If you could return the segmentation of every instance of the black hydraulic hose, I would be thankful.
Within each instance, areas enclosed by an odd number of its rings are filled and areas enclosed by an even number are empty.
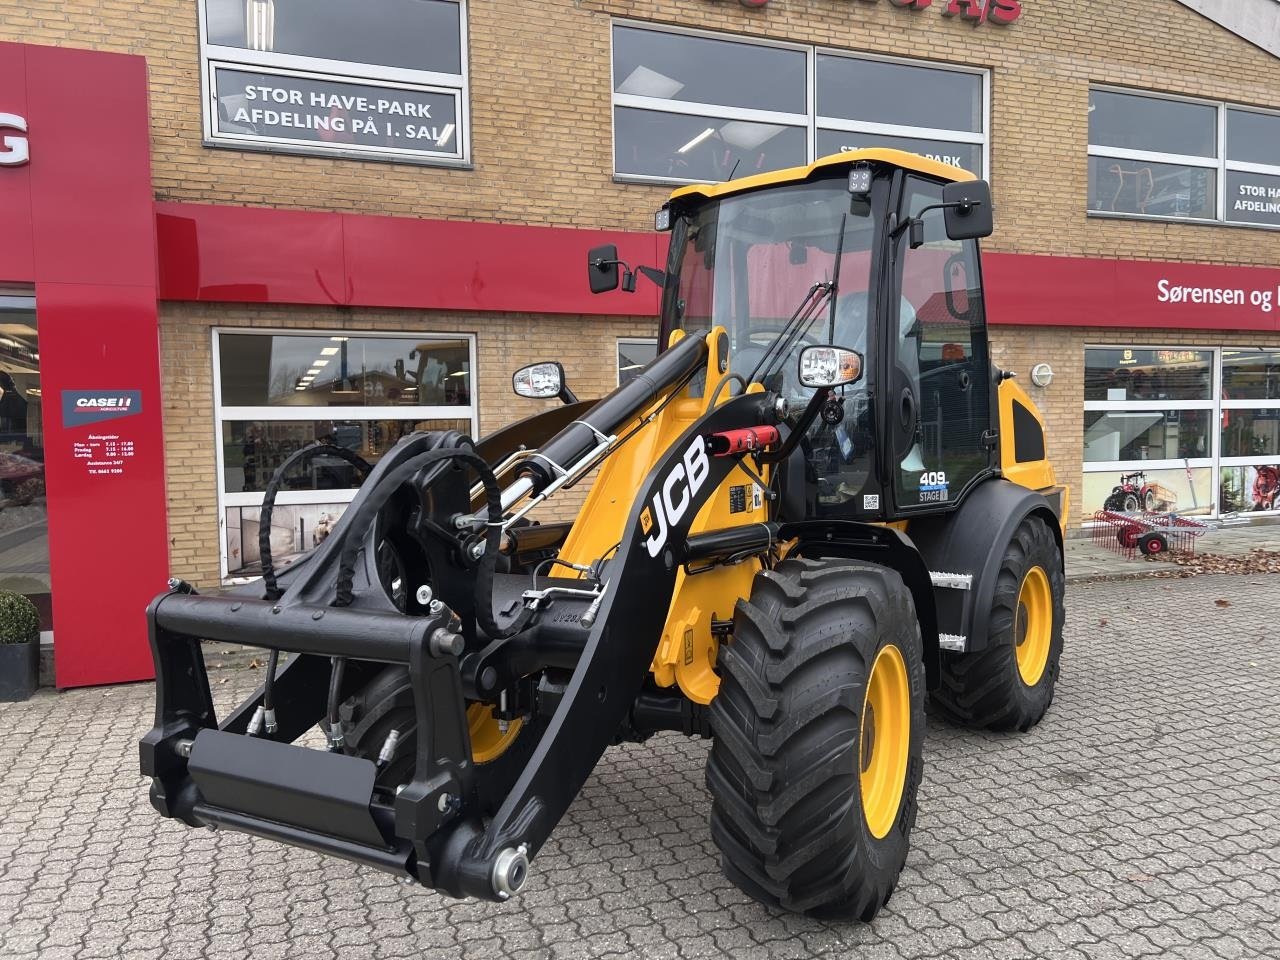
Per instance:
[[[270,543],[271,519],[277,494],[288,468],[300,461],[309,459],[321,453],[337,456],[361,470],[366,477],[372,468],[369,463],[348,449],[327,442],[317,441],[300,449],[288,457],[274,473],[266,488],[260,514],[259,546],[262,564],[266,600],[274,601],[283,595],[277,584]]]
[[[424,467],[447,460],[457,460],[473,468],[479,476],[486,494],[487,522],[484,553],[477,572],[476,595],[477,620],[486,635],[493,639],[500,639],[510,635],[514,630],[503,631],[497,624],[492,611],[493,582],[502,532],[502,515],[501,492],[494,474],[486,461],[471,450],[459,448],[437,448],[414,456],[384,474],[344,519],[345,523],[334,602],[334,606],[349,606],[354,598],[353,586],[355,565],[365,535],[383,506],[400,487]]]
[[[339,700],[345,672],[346,658],[334,657],[331,661],[331,672],[328,692],[327,711],[330,730],[336,732],[341,728],[338,713]]]
[[[272,648],[269,652],[266,674],[264,682],[263,700],[262,704],[264,711],[272,711],[274,707],[273,699],[274,695],[274,687],[278,665],[279,651]]]

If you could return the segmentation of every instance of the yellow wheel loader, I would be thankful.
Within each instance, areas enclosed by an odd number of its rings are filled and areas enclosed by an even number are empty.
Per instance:
[[[593,290],[634,289],[637,272],[661,287],[661,352],[635,378],[598,402],[576,400],[558,363],[536,363],[513,374],[516,394],[561,402],[483,439],[436,431],[410,434],[373,467],[342,446],[312,444],[283,464],[264,494],[262,581],[206,596],[178,579],[148,608],[158,696],[155,727],[140,744],[154,808],[191,826],[233,829],[374,866],[453,896],[506,900],[525,885],[536,856],[609,745],[671,730],[709,739],[710,830],[730,879],[761,902],[820,916],[871,920],[890,897],[906,858],[921,776],[926,694],[943,714],[971,726],[1024,730],[1041,720],[1052,699],[1062,645],[1064,492],[1046,458],[1044,423],[1029,398],[989,358],[978,241],[993,230],[990,187],[962,170],[895,150],[859,150],[784,171],[676,191],[657,216],[671,237],[666,267],[630,267],[608,246],[587,254]],[[323,543],[281,573],[273,568],[268,532],[279,485],[315,455],[343,457],[365,476],[356,497]],[[201,640],[255,644],[270,654],[263,687],[226,717],[216,716],[201,652]],[[576,486],[586,494],[573,522],[537,522],[538,507]],[[319,725],[328,749],[294,743]]]

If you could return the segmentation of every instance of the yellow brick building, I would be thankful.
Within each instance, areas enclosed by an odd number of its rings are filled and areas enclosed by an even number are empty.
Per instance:
[[[812,161],[824,148],[891,143],[958,159],[992,180],[998,229],[986,246],[994,360],[1027,383],[1051,426],[1050,454],[1071,491],[1074,519],[1103,506],[1124,474],[1144,470],[1176,499],[1159,509],[1269,512],[1267,471],[1280,464],[1280,63],[1270,51],[1178,1],[950,0],[543,0],[517,5],[486,0],[160,0],[148,3],[34,0],[0,9],[0,41],[129,54],[146,58],[152,180],[159,224],[159,329],[171,567],[201,585],[252,571],[255,504],[271,464],[326,429],[375,456],[393,438],[396,419],[446,422],[483,433],[538,408],[511,395],[510,374],[528,360],[559,359],[579,396],[600,395],[652,350],[654,293],[586,299],[580,260],[560,255],[612,237],[639,258],[664,247],[646,231],[672,185]],[[298,406],[329,374],[302,365],[287,389],[269,383],[271,345],[344,365],[340,388],[365,395],[311,421]],[[301,549],[350,494],[336,474],[283,497],[300,525],[290,533]],[[350,343],[373,352],[393,343],[418,401],[402,405],[403,388],[345,376]],[[1031,385],[1035,365],[1052,366],[1052,381]]]

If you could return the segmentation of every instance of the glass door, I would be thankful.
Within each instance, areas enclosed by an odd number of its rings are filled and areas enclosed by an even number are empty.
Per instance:
[[[45,492],[44,445],[44,414],[41,387],[35,298],[20,291],[0,292],[0,588],[29,596],[39,610],[42,631],[52,631],[47,502]]]

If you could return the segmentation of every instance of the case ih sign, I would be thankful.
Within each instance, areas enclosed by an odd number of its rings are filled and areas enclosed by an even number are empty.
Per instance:
[[[1010,25],[1022,15],[1022,5],[1020,0],[936,0],[907,0],[888,0],[891,4],[897,7],[918,11],[937,5],[944,16],[961,18],[977,25],[988,22],[1000,25]],[[764,8],[770,0],[739,0],[742,6],[750,8]],[[865,3],[876,3],[880,0],[860,0]]]

